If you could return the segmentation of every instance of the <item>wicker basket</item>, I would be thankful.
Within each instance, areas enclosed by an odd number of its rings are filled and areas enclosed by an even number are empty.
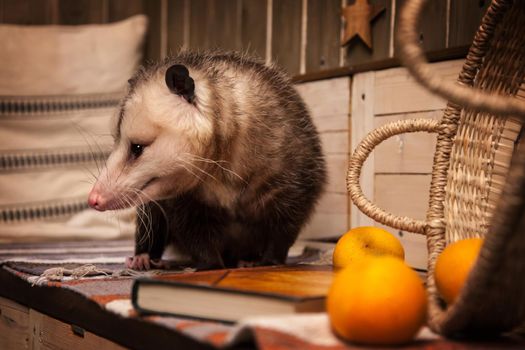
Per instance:
[[[429,254],[427,285],[429,296],[428,324],[433,330],[447,336],[460,336],[496,334],[511,331],[525,323],[525,156],[520,135],[525,114],[525,6],[522,1],[493,1],[482,21],[457,82],[453,84],[444,82],[433,75],[417,43],[416,25],[425,0],[409,0],[402,12],[398,38],[403,62],[418,81],[430,90],[446,98],[449,102],[441,120],[407,120],[388,124],[373,131],[359,144],[350,159],[347,180],[348,190],[352,200],[358,208],[377,222],[399,229],[426,235]],[[425,222],[394,215],[381,209],[363,195],[359,182],[362,165],[375,146],[391,136],[408,132],[422,132],[437,133],[437,144],[434,159],[429,205]],[[435,260],[448,243],[473,236],[485,236],[485,241],[476,264],[458,300],[447,308],[437,293],[434,278]]]

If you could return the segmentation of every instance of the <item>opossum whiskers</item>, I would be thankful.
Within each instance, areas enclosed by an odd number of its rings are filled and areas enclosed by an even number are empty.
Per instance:
[[[214,180],[214,181],[219,182],[219,180],[214,176],[208,172],[196,165],[187,160],[181,158],[178,160],[189,166],[193,169],[198,170],[198,171]],[[205,182],[199,177],[198,178],[202,181],[200,182]],[[186,167],[185,168],[186,170],[190,170]],[[195,175],[196,174],[192,172],[192,174],[193,174]]]
[[[73,126],[75,127],[86,143],[90,151],[92,158],[95,163],[95,164],[100,175],[101,169],[102,167],[100,166],[98,157],[91,144],[94,143],[98,150],[98,154],[103,154],[107,152],[104,152],[99,144],[95,139],[93,135],[87,131],[77,122],[72,122]],[[88,140],[87,135],[91,138],[92,143]],[[104,164],[105,166],[105,162],[104,160]]]
[[[98,172],[100,174],[103,167],[106,167],[107,161],[107,156],[108,150],[104,151],[101,146],[97,141],[92,133],[89,132],[84,128],[77,122],[73,121],[72,124],[83,138],[85,142],[88,147],[93,162],[94,162]],[[86,166],[83,166],[84,170],[90,174],[93,178],[96,183],[99,177],[90,169]],[[103,161],[101,165],[100,161],[101,156],[103,156]],[[95,145],[98,150],[98,152],[95,151],[93,145]]]
[[[191,170],[192,169],[187,167],[190,166],[196,168],[202,172],[202,170],[189,162],[186,161],[182,159],[179,160],[183,163],[180,164],[187,172],[191,174],[196,178],[202,183],[204,182],[204,179]]]
[[[168,221],[168,217],[167,214],[164,209],[160,204],[159,202],[155,200],[149,195],[142,190],[138,189],[132,189],[136,194],[140,196],[141,195],[145,196],[149,201],[157,206],[163,215],[164,218],[166,222]]]
[[[131,188],[131,190],[142,203],[141,207],[147,207],[149,211],[149,215],[144,210],[143,213],[147,217],[149,224],[146,236],[153,235],[153,224],[151,216],[151,207],[144,205],[144,201],[140,197],[141,195],[145,197],[151,203],[157,206],[162,214],[164,220],[168,224],[168,216],[163,207],[159,203],[146,193],[139,189],[135,188]],[[150,239],[150,248],[153,240]],[[166,225],[167,230],[168,225]]]
[[[183,153],[183,155],[188,156],[189,160],[198,161],[206,163],[215,165],[217,166],[224,171],[236,177],[243,182],[247,184],[247,181],[234,171],[220,164],[222,163],[226,164],[230,164],[229,162],[222,160],[220,160],[216,161],[208,158],[204,158],[190,153]]]
[[[82,165],[82,169],[85,173],[86,174],[88,179],[90,179],[89,183],[93,185],[97,181],[99,176],[94,173],[90,168],[88,165],[84,164]],[[98,168],[96,157],[96,155],[90,150],[91,156],[92,154],[92,159],[95,164],[97,167]]]
[[[136,195],[134,199],[131,195],[135,192],[130,191],[124,194],[118,199],[120,203],[125,203],[125,206],[135,207],[137,211],[137,215],[136,216],[140,222],[139,221],[138,225],[142,225],[145,229],[145,234],[138,243],[142,244],[151,237],[153,231],[151,215],[146,212],[146,207],[141,199]]]

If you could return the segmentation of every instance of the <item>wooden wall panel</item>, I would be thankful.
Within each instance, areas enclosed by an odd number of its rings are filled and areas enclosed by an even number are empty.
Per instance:
[[[338,237],[345,233],[348,229],[348,214],[337,214],[315,213],[310,221],[301,232],[300,237],[304,239],[313,238],[319,239],[320,238],[329,238]]]
[[[427,133],[410,133],[392,137],[376,147],[365,164],[361,177],[362,190],[370,200],[386,211],[398,216],[406,216],[419,220],[425,220],[428,204],[432,166],[435,149],[436,135]],[[372,72],[359,73],[353,76],[352,95],[352,145],[363,138],[367,133],[380,126],[393,121],[417,118],[426,118],[441,119],[442,110],[446,105],[445,101],[430,94],[413,80],[405,68],[393,68]],[[407,263],[411,266],[425,270],[427,257],[425,237],[393,229],[368,219],[352,205],[350,227],[366,224],[385,228],[399,237],[405,249]],[[463,60],[453,60],[430,64],[433,73],[445,80],[452,81],[456,79],[463,64]]]
[[[400,216],[407,216],[413,219],[421,220],[425,220],[428,203],[431,174],[425,174],[416,175],[406,174],[377,174],[375,177],[375,191],[374,198],[377,205],[387,211]],[[427,260],[426,237],[422,235],[401,231],[376,223],[375,226],[381,227],[398,236],[405,250],[405,260],[410,266],[421,269],[426,269],[427,265]]]
[[[272,24],[272,54],[273,60],[290,74],[298,74],[300,70],[301,33],[302,0],[277,0],[273,1]]]
[[[107,13],[104,0],[58,0],[58,8],[59,6],[58,15],[58,23],[63,24],[68,24],[73,25],[78,24],[101,23],[107,22]]]
[[[414,219],[425,220],[428,205],[431,174],[418,175],[404,174],[375,174],[374,202],[381,208],[396,215],[407,216]]]
[[[419,38],[423,48],[426,51],[432,51],[445,48],[446,44],[446,37],[447,1],[428,1],[423,11],[419,29]],[[396,0],[396,7],[399,11],[396,11],[396,18],[395,31],[397,31],[399,16],[401,9],[407,1],[405,0]],[[398,55],[398,50],[395,46],[395,55]]]
[[[346,53],[345,64],[350,66],[362,63],[388,58],[390,55],[390,37],[391,33],[390,26],[390,19],[392,14],[391,1],[387,0],[369,0],[370,4],[384,5],[386,7],[386,11],[379,15],[372,23],[372,36],[373,48],[371,51],[359,38],[354,38],[346,48]],[[354,3],[354,0],[349,0],[348,5]]]
[[[134,15],[139,14],[144,12],[143,0],[108,0],[107,5],[108,21],[110,22],[122,20]]]
[[[367,72],[354,75],[352,79],[351,100],[351,130],[350,134],[351,146],[350,151],[353,152],[356,148],[358,144],[374,127],[374,110],[375,80],[376,72]],[[373,168],[375,155],[373,151],[364,163],[361,170],[360,183],[363,191],[363,195],[374,201],[374,170]],[[351,215],[350,222],[352,227],[359,226],[373,226],[373,221],[363,213],[353,204],[350,211]]]
[[[206,0],[190,0],[190,27],[189,44],[192,49],[205,49],[211,46],[209,33],[211,25],[209,21],[210,14],[209,13],[210,2]]]
[[[383,142],[375,148],[374,166],[376,175],[378,173],[384,174],[389,173],[397,174],[402,173],[431,173],[436,142],[436,134],[432,134],[424,132],[418,132],[416,133],[408,133],[395,136]],[[389,123],[397,121],[418,118],[440,119],[443,113],[440,109],[436,111],[412,113],[382,116],[374,118],[374,123],[376,128]]]
[[[323,151],[327,154],[348,154],[349,146],[349,141],[348,132],[327,132],[320,135]]]
[[[189,29],[189,23],[186,22],[190,19],[185,18],[186,11],[189,10],[189,3],[185,0],[168,0],[167,9],[167,44],[168,46],[167,51],[169,55],[176,54],[180,49],[186,45],[185,38],[187,34],[185,31]]]
[[[213,25],[211,35],[212,33],[213,46],[226,50],[241,50],[241,19],[240,2],[237,0],[216,0],[212,2],[215,7],[214,16],[212,20]]]
[[[146,40],[145,51],[145,60],[152,61],[156,61],[163,57],[162,56],[164,50],[162,46],[162,31],[161,18],[162,0],[148,0],[144,2],[144,13],[148,16],[149,20],[148,29]]]
[[[483,15],[490,4],[490,0],[451,0],[450,17],[449,47],[453,47],[471,44],[473,37],[479,26]]]
[[[296,88],[308,107],[313,118],[324,118],[332,116],[340,116],[348,115],[350,100],[350,80],[347,76],[342,78],[330,79],[296,85]],[[344,129],[348,129],[348,124]]]
[[[29,314],[32,331],[30,335],[30,341],[32,345],[31,349],[93,349],[116,350],[123,350],[125,348],[113,342],[82,329],[78,328],[77,332],[73,332],[72,325],[62,322],[56,319],[31,309]]]
[[[346,193],[334,193],[328,192],[322,196],[317,205],[316,211],[319,213],[332,214],[347,214],[347,197]]]
[[[267,17],[267,0],[240,0],[241,12],[241,44],[242,50],[247,52],[264,60],[266,55]]]
[[[373,4],[386,6],[386,11],[372,22],[373,50],[369,49],[356,37],[344,51],[345,58],[341,57],[340,40],[342,21],[340,15],[341,0],[272,0],[271,15],[267,13],[269,0],[0,0],[0,23],[37,24],[70,24],[103,23],[120,20],[138,13],[146,13],[150,20],[150,28],[147,40],[146,59],[156,60],[184,46],[191,49],[202,49],[219,48],[227,50],[239,50],[251,53],[262,58],[269,56],[292,75],[336,68],[340,65],[352,66],[386,59],[394,55],[391,25],[398,21],[391,21],[393,1],[398,12],[406,0],[368,0]],[[489,0],[449,0],[449,9],[446,1],[430,1],[422,22],[422,39],[425,50],[439,50],[445,48],[448,39],[449,47],[468,45],[488,4]],[[267,43],[267,32],[272,32],[272,41]],[[350,5],[356,0],[344,0]],[[271,31],[266,27],[271,22]],[[449,38],[445,37],[449,27]],[[269,47],[272,55],[266,52]],[[451,23],[446,23],[448,17]]]
[[[296,88],[310,110],[314,123],[319,131],[325,157],[327,172],[327,187],[310,222],[301,233],[301,237],[307,238],[335,237],[347,232],[349,220],[349,202],[346,187],[346,169],[348,161],[350,90],[350,81],[348,77],[297,84]]]
[[[376,72],[375,78],[374,115],[380,115],[426,111],[431,111],[445,108],[447,102],[439,97],[428,92],[419,85],[404,68],[394,68]],[[464,60],[455,60],[436,63],[432,65],[433,72],[445,80],[455,81],[462,67]]]
[[[230,0],[217,0],[213,1],[197,0],[190,1],[190,47],[193,49],[214,49],[218,48],[228,50],[240,50],[240,19],[239,2]]]
[[[308,0],[307,5],[307,22],[306,57],[306,71],[309,72],[338,67],[339,66],[340,52],[341,14],[341,0]]]
[[[7,350],[29,349],[29,335],[30,331],[29,318],[29,309],[24,306],[7,299],[0,297],[0,349]]]
[[[52,0],[2,0],[1,5],[0,13],[3,13],[1,19],[2,23],[30,25],[36,25],[57,23],[57,9],[56,2]]]
[[[423,270],[427,270],[428,256],[426,238],[426,236],[419,234],[412,233],[404,231],[400,231],[384,225],[376,224],[375,226],[380,227],[395,235],[400,241],[404,249],[405,253],[405,262],[410,266],[417,269]]]
[[[336,154],[334,155],[326,155],[326,165],[328,176],[328,180],[326,190],[328,192],[347,195],[346,182],[346,178],[349,155],[347,154]]]

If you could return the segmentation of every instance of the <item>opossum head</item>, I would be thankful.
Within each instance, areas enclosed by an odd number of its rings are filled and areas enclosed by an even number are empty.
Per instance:
[[[211,146],[212,122],[206,116],[205,108],[198,105],[199,96],[206,96],[206,82],[199,83],[199,72],[190,72],[183,64],[161,68],[149,73],[141,72],[131,83],[128,95],[123,102],[114,134],[115,143],[114,148],[89,195],[88,202],[91,207],[100,211],[123,208],[174,196],[190,189],[198,184],[199,178],[195,174],[198,160],[203,158]]]

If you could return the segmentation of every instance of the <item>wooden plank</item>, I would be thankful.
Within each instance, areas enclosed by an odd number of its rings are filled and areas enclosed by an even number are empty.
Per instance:
[[[211,17],[212,26],[211,29],[211,33],[212,47],[216,47],[225,50],[240,50],[241,46],[241,18],[240,3],[239,1],[225,0],[215,0],[210,3],[215,7]]]
[[[436,50],[442,49],[446,47],[446,33],[447,5],[447,1],[429,1],[423,10],[419,26],[419,41],[425,51]],[[396,9],[397,7],[395,22],[395,31],[396,33],[399,25],[399,15],[403,6],[404,6],[407,0],[396,0]],[[394,51],[397,57],[399,50],[397,46],[397,42],[393,42],[395,46]]]
[[[370,71],[377,71],[401,66],[400,65],[399,59],[395,57],[374,61],[366,62],[355,65],[350,65],[342,67],[329,69],[322,71],[312,72],[305,74],[296,75],[291,78],[294,83],[302,83],[342,77]],[[464,46],[448,48],[436,51],[432,51],[425,53],[429,62],[435,62],[458,59],[464,59],[470,47]]]
[[[205,0],[190,1],[190,47],[197,50],[210,49],[236,50],[240,49],[241,43],[239,25],[240,27],[240,14],[238,1],[224,0],[205,1]]]
[[[307,29],[306,64],[306,72],[310,72],[333,68],[339,66],[340,47],[341,19],[341,0],[308,0],[307,11]]]
[[[348,202],[346,193],[341,193],[325,192],[320,199],[316,207],[316,213],[333,214],[347,214],[348,210],[347,211]]]
[[[58,23],[66,25],[72,25],[96,23],[103,23],[107,20],[103,17],[106,12],[105,4],[105,0],[58,0]]]
[[[327,181],[326,191],[341,194],[347,195],[346,182],[346,177],[348,162],[349,154],[342,154],[340,155],[327,155],[325,158],[328,177],[328,183]]]
[[[317,118],[322,119],[332,117],[343,117],[344,122],[347,123],[346,119],[349,113],[350,97],[350,80],[347,76],[341,78],[331,79],[301,84],[296,84],[295,87],[307,105],[313,118]],[[348,129],[348,126],[343,129]]]
[[[393,174],[375,174],[375,186],[374,193],[375,203],[381,208],[396,215],[409,217],[414,219],[421,220],[425,219],[428,206],[429,192],[431,175]]]
[[[144,2],[144,10],[149,19],[145,50],[145,60],[150,61],[158,61],[162,56],[163,50],[161,36],[162,38],[161,8],[162,8],[161,4],[162,0],[148,0]]]
[[[138,14],[144,13],[144,8],[142,0],[108,0],[108,21],[110,22],[119,21]]]
[[[352,88],[351,103],[351,150],[352,152],[365,135],[373,129],[374,117],[374,112],[375,76],[375,72],[356,74],[353,79]],[[374,153],[372,153],[362,168],[361,177],[361,185],[364,195],[372,201],[374,198]],[[364,214],[359,211],[353,204],[351,210],[351,226],[371,226],[374,222]]]
[[[427,269],[428,254],[427,249],[426,236],[418,234],[397,230],[387,226],[376,223],[375,225],[384,229],[390,232],[396,236],[400,241],[403,246],[405,253],[405,262],[411,267],[423,270]]]
[[[486,11],[491,1],[479,0],[451,0],[450,5],[449,45],[449,47],[454,47],[464,45],[470,45],[477,30],[481,22],[481,19]]]
[[[32,337],[32,341],[33,349],[81,349],[86,350],[90,349],[95,350],[102,349],[115,350],[126,349],[113,342],[77,327],[60,321],[31,309],[30,316],[31,327],[34,331]]]
[[[316,206],[314,214],[310,221],[301,232],[301,237],[306,238],[322,238],[338,236],[346,232],[348,228],[348,209],[349,203],[347,193],[335,193],[327,191],[323,195]]]
[[[317,129],[321,133],[344,131],[348,132],[349,128],[350,121],[350,117],[347,113],[346,115],[333,115],[316,118],[313,118],[313,122]]]
[[[374,166],[376,173],[431,173],[436,142],[436,134],[431,134],[424,132],[409,133],[398,135],[384,141],[375,148]],[[442,110],[437,111],[414,113],[376,117],[374,123],[376,128],[389,123],[397,121],[418,118],[429,118],[439,120],[442,116]]]
[[[371,28],[373,49],[371,51],[359,38],[354,38],[346,48],[345,65],[354,65],[372,61],[385,59],[389,57],[390,45],[390,37],[391,33],[390,24],[390,19],[392,14],[391,1],[383,0],[369,0],[369,4],[384,5],[387,10],[380,15],[371,23],[372,27]],[[355,0],[348,0],[348,5],[353,4]]]
[[[29,335],[30,331],[29,322],[29,309],[24,306],[7,299],[0,297],[0,349],[7,350],[12,350],[25,349],[29,348]]]
[[[388,70],[378,71],[376,75],[375,85],[374,106],[374,114],[378,115],[436,110],[445,108],[447,102],[439,97],[428,92],[415,81],[405,68],[393,68]],[[449,81],[455,81],[460,71],[464,61],[462,60],[454,60],[442,62],[432,64],[432,70],[435,75]]]
[[[349,146],[349,138],[348,132],[344,131],[338,132],[329,132],[321,133],[320,136],[322,146],[324,154],[348,154]]]
[[[336,237],[345,233],[348,229],[348,214],[335,214],[319,213],[315,212],[311,219],[303,229],[300,234],[300,237],[304,239]]]
[[[266,43],[267,21],[267,0],[240,0],[241,12],[241,49],[246,52],[259,58],[264,60],[266,55]]]
[[[190,41],[190,48],[194,50],[205,49],[210,48],[211,44],[208,33],[209,33],[211,25],[209,18],[210,7],[212,6],[211,2],[206,0],[190,0],[190,33],[189,37]]]
[[[186,45],[185,41],[185,29],[189,23],[185,23],[190,19],[184,17],[186,13],[185,8],[190,5],[184,0],[168,0],[167,28],[168,52],[169,55],[176,54],[182,47]]]
[[[302,0],[280,0],[278,1],[273,1],[272,24],[272,58],[276,63],[290,74],[298,74],[300,70],[301,36],[301,30]]]
[[[54,20],[53,12],[53,8],[56,4],[51,0],[26,0],[22,1],[18,0],[2,0],[0,12],[3,12],[1,23],[4,23],[26,25],[33,25],[52,24]]]

